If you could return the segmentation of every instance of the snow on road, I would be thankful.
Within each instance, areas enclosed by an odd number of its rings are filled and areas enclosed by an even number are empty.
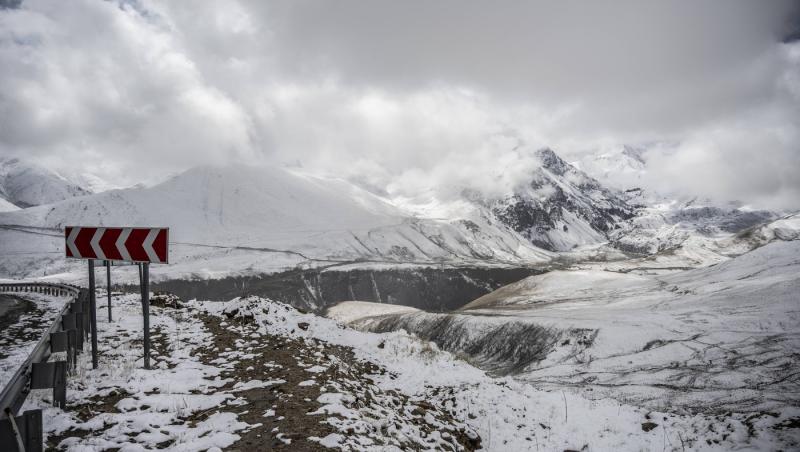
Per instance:
[[[52,325],[53,320],[64,307],[69,298],[30,292],[13,294],[5,293],[5,297],[13,296],[9,303],[13,302],[15,306],[0,316],[0,388],[3,388],[25,360],[48,328]]]

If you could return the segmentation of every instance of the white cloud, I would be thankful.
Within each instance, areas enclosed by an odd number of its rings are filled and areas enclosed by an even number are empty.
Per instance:
[[[613,3],[559,2],[338,2],[128,2],[27,0],[17,9],[0,10],[0,153],[24,155],[57,167],[77,167],[123,184],[153,179],[200,163],[272,160],[352,177],[401,195],[435,189],[447,195],[465,184],[499,190],[524,178],[527,159],[517,150],[548,146],[566,154],[586,152],[611,144],[664,140],[681,143],[668,157],[654,156],[650,182],[654,187],[784,207],[800,207],[800,179],[797,175],[800,137],[798,44],[779,44],[787,25],[799,12],[790,2],[703,1],[687,3],[623,1]]]

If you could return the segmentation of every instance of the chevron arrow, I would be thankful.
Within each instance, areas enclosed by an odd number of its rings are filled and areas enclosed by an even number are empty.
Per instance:
[[[97,259],[115,261],[161,263],[168,263],[168,228],[131,228],[109,227],[83,227],[71,226],[65,228],[65,251],[66,257],[84,259]]]

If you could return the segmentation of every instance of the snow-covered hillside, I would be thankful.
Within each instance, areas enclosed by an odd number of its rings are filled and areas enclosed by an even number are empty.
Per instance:
[[[665,252],[675,255],[682,255],[685,259],[685,265],[694,266],[711,264],[723,260],[728,256],[740,254],[759,244],[753,241],[739,240],[747,231],[765,224],[780,217],[779,213],[763,210],[745,209],[733,206],[721,207],[710,204],[700,204],[695,201],[681,202],[674,200],[655,204],[639,209],[635,217],[619,224],[619,228],[610,235],[610,243],[615,247],[625,252],[638,255],[652,255]]]
[[[51,274],[67,270],[58,252],[63,249],[61,231],[65,225],[148,225],[169,227],[172,251],[170,268],[154,268],[157,276],[162,269],[174,277],[201,274],[213,276],[216,272],[269,271],[290,268],[300,264],[327,264],[356,261],[409,262],[428,264],[451,263],[521,263],[540,262],[550,258],[550,254],[537,248],[507,227],[481,218],[442,220],[416,218],[370,193],[342,180],[321,178],[275,167],[226,166],[194,168],[154,187],[115,190],[14,212],[0,213],[0,246],[6,258],[0,265],[0,274],[11,276]]]
[[[570,388],[592,398],[610,397],[651,408],[688,412],[739,412],[781,411],[800,403],[800,378],[794,370],[800,359],[800,250],[800,241],[777,241],[715,266],[657,276],[605,271],[600,267],[581,270],[555,271],[522,280],[480,298],[453,314],[436,314],[420,312],[385,314],[374,309],[361,319],[356,319],[348,305],[345,316],[354,324],[374,332],[403,329],[434,341],[446,350],[467,355],[480,365],[501,372],[512,372],[517,378],[545,387]]]
[[[90,194],[88,190],[70,181],[56,173],[34,164],[28,163],[15,158],[11,159],[0,158],[0,197],[12,204],[22,208],[52,203],[78,196]]]

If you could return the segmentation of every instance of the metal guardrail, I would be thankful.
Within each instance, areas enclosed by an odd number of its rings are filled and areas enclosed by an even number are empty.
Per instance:
[[[0,393],[0,450],[20,450],[28,452],[42,450],[42,417],[41,410],[30,410],[18,416],[18,412],[31,390],[53,388],[53,404],[64,408],[66,404],[66,378],[69,370],[74,369],[77,352],[83,350],[83,344],[91,327],[89,319],[89,292],[74,285],[45,283],[0,283],[0,293],[38,293],[69,297],[69,301],[58,314],[49,328],[43,335],[29,355]],[[49,362],[51,353],[67,352],[67,361]]]

